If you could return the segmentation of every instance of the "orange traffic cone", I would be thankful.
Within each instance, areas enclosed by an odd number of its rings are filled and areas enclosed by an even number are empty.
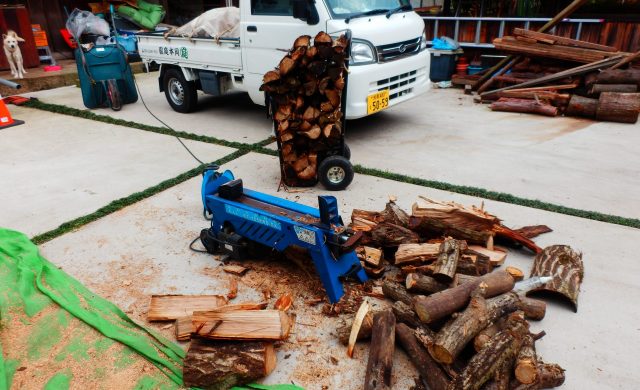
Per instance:
[[[24,123],[24,121],[13,119],[3,99],[0,99],[0,130],[10,127],[19,125]]]

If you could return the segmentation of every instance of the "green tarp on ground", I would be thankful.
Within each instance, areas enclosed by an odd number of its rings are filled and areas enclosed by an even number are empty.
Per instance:
[[[9,389],[16,370],[31,369],[38,374],[38,366],[31,363],[43,358],[63,361],[67,359],[90,359],[87,350],[98,356],[110,350],[122,356],[109,356],[116,368],[131,365],[139,354],[152,363],[170,379],[176,387],[182,384],[182,360],[185,353],[179,346],[155,332],[137,325],[115,305],[93,293],[76,280],[42,257],[37,248],[24,234],[0,228],[0,332],[4,333],[2,340],[23,344],[20,353],[7,360],[9,346],[5,344],[4,353],[0,355],[0,390]],[[48,379],[46,388],[65,389],[73,379],[70,372],[60,372]],[[167,383],[160,385],[164,380],[150,373],[148,379],[135,383],[131,383],[131,387],[146,388],[167,387]],[[88,345],[89,333],[94,331],[83,324],[85,324],[102,334]],[[29,333],[18,335],[16,329],[11,329],[10,324],[19,324],[15,328],[27,328]],[[109,349],[114,339],[129,348]]]

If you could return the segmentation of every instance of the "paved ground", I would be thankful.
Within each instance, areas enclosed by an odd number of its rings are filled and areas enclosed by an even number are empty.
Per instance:
[[[485,106],[475,106],[457,90],[437,91],[371,118],[349,123],[348,136],[354,163],[421,177],[481,187],[571,206],[636,218],[640,216],[640,205],[634,197],[640,187],[639,157],[630,151],[640,138],[639,125],[603,124],[563,118],[554,119],[488,112]],[[173,137],[11,106],[12,114],[28,124],[0,131],[0,224],[34,235],[91,212],[117,198],[134,193],[193,168],[196,164]],[[584,253],[585,277],[577,315],[559,303],[551,303],[545,319],[533,327],[548,332],[538,348],[545,361],[560,363],[567,371],[566,389],[603,388],[633,388],[640,379],[629,344],[638,339],[640,317],[633,303],[640,298],[636,244],[640,238],[640,230],[612,225],[486,200],[485,207],[512,227],[547,223],[555,232],[537,238],[538,245],[568,244]],[[212,256],[190,252],[186,246],[207,223],[201,217],[198,177],[42,245],[44,255],[96,291],[125,309],[134,318],[143,321],[149,293],[227,293],[227,275],[223,274]],[[365,343],[356,352],[359,358],[349,361],[329,333],[336,320],[319,315],[320,307],[307,307],[303,299],[315,296],[313,279],[291,264],[251,262],[252,270],[241,279],[238,301],[259,299],[265,286],[273,290],[274,298],[290,290],[296,298],[297,327],[291,342],[280,346],[278,370],[266,380],[270,383],[292,380],[316,390],[322,385],[343,389],[359,388],[363,375]],[[201,102],[201,112],[185,115],[173,113],[155,87],[154,74],[142,77],[143,93],[152,109],[178,129],[242,142],[257,142],[267,137],[270,127],[261,108],[253,106],[244,95]],[[418,195],[477,205],[483,200],[362,175],[357,175],[352,185],[338,195],[343,216],[349,217],[352,208],[382,209],[389,193],[398,196],[400,205],[408,209]],[[275,157],[251,154],[226,164],[251,188],[274,194],[280,177]],[[69,87],[35,94],[45,101],[82,108],[77,88]],[[96,112],[156,125],[138,102],[116,113],[104,109]],[[396,353],[395,388],[407,388],[414,375],[404,354]],[[201,159],[211,161],[234,150],[196,142],[187,143]],[[301,192],[278,194],[313,205],[321,189],[308,189]],[[524,252],[511,251],[507,262],[529,271],[532,257]],[[334,367],[331,355],[339,360]]]
[[[174,177],[199,165],[178,142],[174,137],[50,113],[40,110],[11,106],[12,117],[25,119],[25,124],[0,131],[0,203],[2,207],[0,214],[0,225],[20,230],[30,236],[48,231],[67,221],[88,214],[116,199],[124,197]],[[233,152],[231,148],[185,140],[196,156],[208,163]]]
[[[434,89],[427,94],[374,116],[348,123],[347,140],[351,148],[354,162],[366,166],[433,180],[479,187],[576,208],[636,218],[640,218],[640,204],[631,188],[640,188],[640,157],[634,147],[640,142],[640,124],[633,125],[591,121],[573,118],[550,118],[533,115],[491,112],[486,105],[478,105],[458,89],[442,90]],[[151,110],[175,129],[242,142],[258,142],[270,134],[271,129],[263,108],[253,104],[245,94],[237,94],[216,98],[204,96],[200,101],[198,113],[185,114],[172,112],[162,93],[158,92],[157,73],[137,75],[142,94]],[[74,86],[31,94],[49,102],[84,108],[79,94]],[[99,113],[152,125],[159,125],[139,103],[123,107],[123,111],[95,110]]]
[[[635,282],[640,269],[635,257],[635,242],[640,239],[640,230],[605,224],[486,200],[485,207],[505,220],[511,226],[546,223],[556,231],[536,239],[540,245],[567,244],[584,252],[585,276],[577,314],[563,304],[550,303],[545,320],[532,324],[535,331],[544,329],[548,334],[538,343],[538,351],[545,361],[560,363],[568,371],[565,389],[608,388],[632,389],[640,378],[627,343],[638,338],[640,315],[635,308],[635,301],[640,298],[640,288]],[[207,223],[201,218],[198,177],[178,186],[41,246],[44,255],[97,292],[105,295],[137,318],[143,320],[149,295],[155,293],[227,293],[227,276],[221,272],[213,256],[189,252],[188,244]],[[310,389],[319,389],[323,384],[332,389],[359,389],[362,382],[366,363],[362,353],[365,343],[357,351],[359,358],[351,360],[344,357],[344,350],[329,333],[336,321],[319,315],[320,307],[311,308],[303,303],[314,295],[300,271],[285,264],[271,269],[270,274],[278,285],[273,301],[283,292],[293,291],[298,324],[293,340],[307,340],[316,336],[312,347],[305,347],[303,341],[296,345],[285,344],[277,353],[280,360],[276,370],[268,379],[269,383],[293,381]],[[468,204],[480,204],[481,199],[365,176],[357,176],[349,190],[339,194],[342,215],[349,216],[352,208],[382,209],[390,193],[398,196],[400,205],[408,209],[419,194],[436,199],[449,199]],[[247,187],[275,194],[279,179],[276,157],[249,154],[224,166],[243,179]],[[241,279],[238,301],[260,299],[260,271],[251,271]],[[398,353],[394,382],[397,389],[407,388],[413,375],[403,355]],[[321,191],[311,189],[299,193],[277,194],[314,206]],[[507,263],[529,270],[533,256],[525,252],[510,251]],[[340,359],[336,367],[329,365],[331,355]],[[312,370],[319,370],[320,379],[309,374]],[[260,269],[260,263],[251,263],[254,268]],[[613,254],[610,242],[616,242]],[[302,324],[320,324],[319,328]],[[317,362],[326,367],[318,368]]]

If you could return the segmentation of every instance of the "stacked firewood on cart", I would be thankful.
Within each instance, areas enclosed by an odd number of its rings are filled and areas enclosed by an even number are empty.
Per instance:
[[[636,123],[640,110],[640,60],[640,51],[633,54],[620,51],[615,47],[545,33],[581,6],[586,0],[575,0],[571,5],[537,31],[515,28],[512,35],[494,39],[495,48],[510,54],[496,65],[476,75],[454,78],[454,83],[466,85],[467,92],[477,91],[477,102],[490,103],[491,110],[536,114],[548,116],[566,115],[613,122]]]
[[[421,197],[413,206],[411,216],[402,210],[392,199],[382,212],[353,210],[351,227],[364,232],[363,245],[358,251],[361,262],[371,277],[375,278],[390,307],[375,310],[365,299],[354,316],[347,316],[345,323],[336,332],[342,343],[348,346],[347,353],[352,356],[356,340],[371,339],[364,389],[382,389],[390,386],[394,350],[397,344],[408,354],[424,384],[431,390],[458,389],[539,389],[560,386],[565,380],[564,370],[558,365],[541,359],[536,353],[536,345],[546,332],[532,334],[529,328],[529,320],[540,321],[546,314],[546,302],[526,296],[547,291],[566,297],[576,311],[578,294],[583,274],[582,255],[567,246],[555,245],[542,249],[530,239],[552,230],[543,225],[513,230],[503,225],[499,219],[480,208],[469,208],[453,202],[440,202]],[[506,249],[496,246],[496,242],[526,248],[535,257],[529,279],[523,280],[524,272],[514,267],[502,267],[507,255]]]
[[[320,32],[314,37],[312,45],[310,36],[301,36],[296,39],[291,50],[280,62],[277,69],[265,73],[261,90],[268,93],[281,160],[281,171],[284,184],[292,186],[304,186],[317,184],[318,170],[324,157],[339,150],[343,145],[343,114],[341,108],[342,92],[345,86],[345,61],[348,42],[344,35],[334,40],[326,32]]]

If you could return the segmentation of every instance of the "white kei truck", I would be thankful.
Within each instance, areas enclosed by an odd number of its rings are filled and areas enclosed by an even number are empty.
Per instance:
[[[143,62],[160,64],[159,85],[174,111],[186,113],[195,110],[197,102],[197,89],[213,96],[236,90],[246,91],[255,104],[265,105],[265,95],[259,90],[264,73],[275,68],[299,35],[315,36],[319,31],[325,31],[335,38],[349,29],[353,35],[347,87],[347,101],[344,109],[347,120],[361,118],[415,97],[427,91],[429,87],[429,53],[426,49],[425,26],[420,16],[413,12],[409,0],[239,0],[240,18],[240,38],[200,38],[164,37],[161,31],[137,35],[139,53]]]

